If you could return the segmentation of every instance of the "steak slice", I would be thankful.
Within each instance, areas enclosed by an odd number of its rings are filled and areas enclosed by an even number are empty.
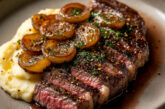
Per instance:
[[[48,81],[47,82],[59,87],[64,89],[71,93],[72,95],[76,95],[77,97],[82,99],[88,101],[89,105],[89,109],[92,109],[93,107],[93,101],[91,93],[83,88],[78,86],[78,85],[73,84],[73,82],[75,82],[69,74],[65,75],[64,73],[59,73],[62,71],[59,69],[52,69],[52,71],[48,72],[46,72],[44,76],[44,80]],[[77,84],[79,84],[78,80],[76,83]],[[64,70],[63,72],[65,72]]]
[[[73,68],[72,66],[71,71],[72,76],[76,77],[77,79],[86,84],[99,90],[100,96],[102,97],[99,97],[99,101],[98,99],[99,104],[103,104],[104,102],[108,100],[110,92],[109,87],[108,89],[108,85],[107,87],[105,83],[104,85],[104,82],[99,78],[87,72],[82,69],[78,69],[74,67]]]
[[[126,73],[127,71],[123,69],[121,69],[117,67],[113,64],[109,62],[105,62],[104,64],[103,62],[102,68],[104,73],[108,73],[106,74],[110,77],[109,78],[108,82],[109,80],[110,93],[110,97],[114,96],[118,93],[122,91],[122,89],[126,88],[126,87],[128,84],[128,73]]]
[[[136,69],[134,61],[130,58],[124,54],[121,53],[114,49],[110,47],[105,47],[105,52],[108,53],[110,58],[112,57],[117,60],[125,64],[125,65],[129,72],[128,71],[129,75],[128,73],[129,77],[129,80],[132,80],[133,79],[135,75],[135,71]]]
[[[85,100],[79,99],[62,89],[53,85],[51,85],[44,81],[42,81],[36,85],[33,97],[34,100],[42,106],[47,108],[48,109],[89,109],[89,104]]]

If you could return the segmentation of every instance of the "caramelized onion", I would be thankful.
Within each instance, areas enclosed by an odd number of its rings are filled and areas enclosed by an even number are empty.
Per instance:
[[[90,23],[85,23],[81,25],[76,32],[76,45],[77,47],[82,49],[84,48],[88,48],[94,45],[98,42],[100,35],[100,30],[95,26]]]
[[[87,20],[90,16],[90,12],[85,5],[78,3],[71,3],[66,5],[61,9],[60,14],[64,19],[66,21],[72,23],[76,23],[81,22]]]
[[[32,33],[34,34],[30,34],[24,35],[21,41],[21,46],[24,50],[29,52],[40,53],[41,51],[41,46],[43,43],[45,39],[46,41],[45,37],[46,38],[45,36],[41,36],[41,35],[37,33]]]
[[[54,40],[48,40],[43,46],[42,51],[45,56],[49,58],[48,59],[54,63],[60,64],[61,63],[68,62],[72,60],[76,53],[76,48],[75,48],[73,43],[69,41],[62,42],[58,42]]]
[[[43,14],[35,14],[32,18],[32,23],[33,27],[37,30],[39,30],[40,26],[46,21],[47,22],[54,23],[58,21],[62,21],[63,18],[58,14],[47,15]]]
[[[120,13],[116,12],[112,12],[114,11],[110,12],[106,12],[99,14],[95,17],[95,22],[96,22],[102,26],[109,27],[115,29],[120,29],[124,26],[125,22],[124,18]]]
[[[42,25],[40,29],[40,33],[43,35],[44,35],[49,39],[64,40],[65,40],[72,37],[74,33],[74,25],[64,21],[62,21],[60,22],[50,23],[48,22]]]
[[[19,58],[18,62],[21,67],[26,70],[30,72],[39,73],[44,72],[42,71],[52,63],[46,58],[42,55],[33,55],[26,52],[23,52],[19,57]]]

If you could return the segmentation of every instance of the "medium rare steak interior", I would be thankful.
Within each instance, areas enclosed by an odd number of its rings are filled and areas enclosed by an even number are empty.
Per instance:
[[[101,105],[105,103],[114,96],[121,91],[127,87],[128,83],[136,78],[136,72],[138,68],[143,66],[148,59],[149,53],[149,49],[148,44],[145,37],[146,33],[146,29],[145,24],[143,20],[136,11],[121,3],[115,0],[92,0],[88,5],[88,10],[90,10],[90,17],[85,21],[84,20],[82,24],[77,22],[74,35],[76,37],[71,40],[76,43],[77,36],[84,37],[86,33],[90,33],[94,36],[98,35],[93,33],[91,29],[87,29],[83,26],[89,26],[92,28],[98,27],[95,31],[99,31],[99,38],[96,44],[92,46],[84,48],[84,44],[79,42],[77,45],[79,46],[76,54],[72,61],[64,63],[58,64],[54,64],[45,70],[43,76],[42,81],[35,86],[35,91],[32,99],[43,107],[49,109],[92,109],[96,106]],[[48,30],[52,30],[52,27],[49,27]],[[83,25],[84,22],[86,23]]]

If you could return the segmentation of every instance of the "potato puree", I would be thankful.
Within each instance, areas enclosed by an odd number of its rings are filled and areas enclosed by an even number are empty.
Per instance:
[[[31,19],[31,17],[24,22],[22,24],[19,28],[16,34],[11,41],[7,42],[0,47],[1,52],[0,53],[0,87],[10,94],[13,98],[20,99],[24,100],[24,101],[28,102],[32,101],[32,97],[34,90],[35,85],[40,79],[41,75],[39,75],[31,74],[22,69],[18,64],[18,54],[22,51],[18,42],[22,38],[24,34],[28,34],[36,32],[35,31],[32,26]],[[42,10],[38,13],[51,14],[55,14],[59,13],[59,9],[44,9],[46,10]]]

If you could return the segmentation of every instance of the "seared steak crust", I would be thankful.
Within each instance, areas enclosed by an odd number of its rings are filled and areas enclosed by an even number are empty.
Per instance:
[[[125,88],[131,80],[135,79],[137,69],[143,66],[148,59],[149,53],[149,49],[148,44],[145,37],[146,33],[146,29],[145,24],[143,20],[136,11],[121,3],[115,0],[92,0],[88,6],[91,11],[91,15],[93,15],[90,19],[93,24],[97,23],[97,21],[93,13],[100,12],[102,13],[107,12],[112,12],[119,13],[125,20],[125,26],[121,29],[113,29],[106,27],[99,26],[101,34],[99,42],[93,47],[89,49],[83,50],[78,50],[77,54],[72,62],[60,65],[54,65],[50,67],[50,70],[44,73],[42,81],[36,85],[34,94],[33,98],[36,102],[49,109],[92,109],[95,105],[99,105],[104,103],[110,99]]]
[[[121,31],[122,31],[127,28],[126,32],[125,32],[122,34],[120,34],[121,35],[120,39],[116,40],[116,37],[119,37],[119,35],[119,34],[115,34],[114,33],[112,38],[108,38],[103,39],[103,42],[107,41],[112,44],[113,44],[113,47],[110,47],[104,46],[105,52],[106,50],[109,55],[109,53],[117,59],[124,62],[126,66],[130,72],[130,79],[128,80],[132,80],[134,78],[136,69],[144,65],[144,63],[148,60],[149,50],[148,43],[147,43],[145,35],[146,35],[146,28],[144,20],[142,18],[136,11],[121,3],[116,1],[117,0],[92,0],[89,6],[93,11],[99,11],[103,12],[108,10],[114,10],[121,13],[124,16],[126,24]],[[91,4],[92,2],[92,6]]]

